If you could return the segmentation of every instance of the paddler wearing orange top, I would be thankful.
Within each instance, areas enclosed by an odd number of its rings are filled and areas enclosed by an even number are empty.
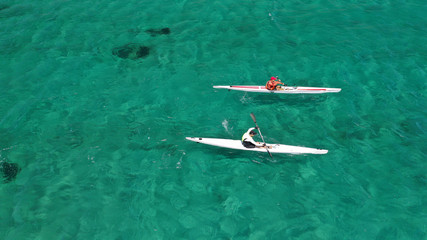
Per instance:
[[[266,87],[267,90],[283,90],[283,88],[279,85],[285,85],[285,84],[281,82],[281,80],[276,77],[271,77],[269,81],[267,82],[265,87]]]

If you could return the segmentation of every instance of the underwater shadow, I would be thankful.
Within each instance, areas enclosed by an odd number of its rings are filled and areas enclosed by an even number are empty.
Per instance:
[[[327,100],[328,96],[322,95],[311,95],[304,94],[306,95],[298,94],[288,94],[284,96],[277,94],[267,94],[261,95],[257,94],[259,95],[250,96],[248,100],[249,103],[264,104],[274,104],[281,103],[292,106],[312,106],[318,104],[316,103],[321,103]]]
[[[136,59],[144,58],[148,56],[150,51],[150,48],[140,44],[130,43],[123,46],[114,48],[112,51],[112,54],[120,58],[125,59],[138,60]]]
[[[285,154],[273,154],[273,159],[271,159],[267,152],[260,152],[246,151],[222,148],[218,148],[214,146],[207,146],[200,149],[196,147],[192,149],[196,149],[206,153],[206,155],[210,156],[214,155],[219,156],[227,160],[236,160],[243,163],[248,163],[250,162],[258,164],[271,164],[273,165],[286,163],[290,157],[296,157],[291,155]],[[191,155],[191,152],[187,150],[186,153]],[[295,160],[295,162],[300,162],[299,160]]]
[[[170,28],[166,27],[167,28],[155,29],[149,29],[145,31],[145,32],[149,34],[153,37],[160,35],[166,35],[170,34]]]

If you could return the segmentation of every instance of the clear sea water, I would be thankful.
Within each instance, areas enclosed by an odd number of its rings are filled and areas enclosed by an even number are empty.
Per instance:
[[[0,239],[101,239],[105,240],[148,239],[427,239],[427,13],[427,2],[423,0],[324,0],[238,1],[166,0],[160,1],[132,0],[126,1],[90,0],[1,0],[0,8],[0,161],[18,164],[21,170],[13,180],[0,182]],[[266,154],[223,149],[186,141],[186,136],[229,138],[238,139],[253,123],[250,112],[255,114],[265,139],[269,142],[329,149],[328,155],[274,155],[274,161]],[[213,89],[212,85],[263,85],[270,76],[278,76],[289,85],[342,88],[342,92],[322,95],[266,95]],[[120,58],[112,52],[125,46],[144,46],[149,48],[149,55],[141,58]],[[170,34],[151,34],[146,30],[170,28]]]

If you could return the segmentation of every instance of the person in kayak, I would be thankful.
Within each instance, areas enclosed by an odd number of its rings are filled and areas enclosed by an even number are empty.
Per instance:
[[[279,85],[283,85],[285,84],[281,82],[281,80],[275,77],[271,77],[269,81],[267,82],[265,87],[267,88],[265,89],[272,90],[283,90],[283,88]]]
[[[267,146],[263,143],[256,142],[253,140],[253,136],[254,136],[257,134],[254,129],[257,129],[255,128],[249,128],[247,132],[242,136],[242,145],[247,148],[264,148]],[[269,148],[271,148],[270,146]]]

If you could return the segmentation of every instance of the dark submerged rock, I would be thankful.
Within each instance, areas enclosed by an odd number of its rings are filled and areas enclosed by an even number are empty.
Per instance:
[[[146,56],[149,55],[149,48],[144,46],[143,46],[139,47],[139,48],[136,55],[137,55],[137,58],[141,58]]]
[[[164,28],[163,29],[162,28],[160,32],[162,32],[160,33],[166,35],[170,34],[170,28]]]
[[[131,44],[126,44],[125,46],[114,48],[112,51],[113,55],[115,55],[121,58],[126,59],[136,60],[137,59],[143,58],[149,55],[149,52],[150,48],[142,45],[136,44]]]
[[[154,37],[154,36],[161,35],[166,35],[170,34],[170,28],[164,28],[160,29],[149,29],[144,32],[146,32],[150,34],[150,35]]]
[[[0,174],[1,172],[3,176],[2,177],[4,182],[9,182],[15,179],[17,175],[21,170],[21,169],[18,164],[14,163],[2,162],[0,162]]]

